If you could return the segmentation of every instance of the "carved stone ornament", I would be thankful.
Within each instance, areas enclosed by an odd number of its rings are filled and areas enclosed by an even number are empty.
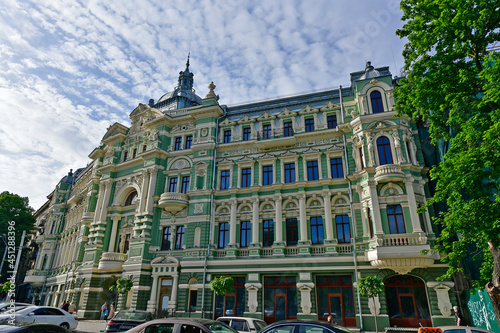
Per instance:
[[[194,212],[195,214],[199,214],[203,213],[203,203],[198,203],[194,205]]]
[[[377,315],[377,317],[380,313],[380,308],[381,308],[378,295],[377,297],[370,297],[368,302],[368,306],[372,315]]]
[[[451,317],[452,304],[451,304],[448,291],[453,287],[454,287],[454,283],[450,281],[442,282],[431,281],[427,282],[427,286],[434,289],[436,293],[438,300],[438,307],[442,315],[446,317]]]

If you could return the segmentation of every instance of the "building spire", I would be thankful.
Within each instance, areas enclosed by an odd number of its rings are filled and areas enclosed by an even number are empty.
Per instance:
[[[188,56],[186,64],[186,70],[184,71],[189,71],[189,67],[190,63],[189,64],[190,56],[190,50],[188,53]]]

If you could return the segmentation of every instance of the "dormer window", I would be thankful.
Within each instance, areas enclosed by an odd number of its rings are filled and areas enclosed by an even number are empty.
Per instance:
[[[267,139],[271,138],[271,125],[269,124],[265,124],[267,125],[263,125],[263,131],[262,133],[263,139]]]
[[[293,129],[292,122],[290,121],[284,123],[284,135],[285,137],[289,137],[293,136]]]
[[[231,130],[225,130],[224,133],[224,143],[230,143],[231,141]]]
[[[377,113],[381,113],[384,111],[383,106],[381,94],[379,91],[373,91],[370,95],[371,103],[372,107],[372,111],[374,114]]]
[[[306,132],[310,132],[314,131],[314,118],[308,118],[306,119],[305,120],[305,130]]]

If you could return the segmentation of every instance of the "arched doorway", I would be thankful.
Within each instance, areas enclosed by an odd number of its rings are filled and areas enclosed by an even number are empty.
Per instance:
[[[424,282],[420,279],[416,277],[408,275],[396,275],[386,279],[384,283],[385,287],[388,313],[389,314],[390,326],[405,327],[409,327],[432,326],[426,290]]]

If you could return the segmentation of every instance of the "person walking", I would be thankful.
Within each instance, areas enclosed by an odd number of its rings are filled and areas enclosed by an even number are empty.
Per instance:
[[[117,303],[113,302],[112,303],[110,306],[109,314],[108,316],[108,320],[112,319],[114,317],[115,313],[115,308],[116,304]]]
[[[73,303],[69,303],[68,310],[69,313],[72,314],[76,312],[76,307]]]
[[[336,322],[335,322],[332,314],[330,312],[330,314],[327,319],[327,322],[331,324],[336,324]]]
[[[457,326],[465,326],[464,319],[462,315],[459,311],[458,305],[453,307],[455,314],[455,322]]]
[[[101,310],[101,315],[100,320],[107,320],[108,312],[108,310],[107,301],[104,301],[106,302],[102,305]]]
[[[66,300],[64,300],[61,305],[61,309],[65,311],[68,311],[69,306],[69,302]]]

